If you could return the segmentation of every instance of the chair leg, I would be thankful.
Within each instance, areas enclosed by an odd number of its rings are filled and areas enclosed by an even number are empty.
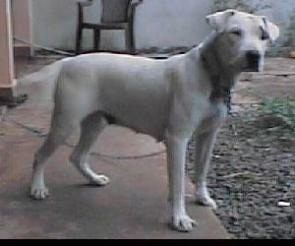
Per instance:
[[[133,54],[135,54],[135,45],[134,34],[133,25],[129,25],[127,29],[125,30],[125,34],[126,46],[128,53]]]
[[[82,35],[83,29],[79,26],[78,26],[76,34],[76,55],[79,55],[81,52],[81,47]]]
[[[101,30],[97,29],[98,30],[94,30],[94,38],[93,42],[94,46],[94,51],[97,51],[98,52],[100,48],[100,38]]]

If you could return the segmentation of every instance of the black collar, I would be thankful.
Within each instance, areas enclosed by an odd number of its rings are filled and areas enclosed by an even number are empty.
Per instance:
[[[223,81],[222,80],[221,76],[217,75],[210,75],[210,79],[212,87],[212,91],[210,96],[210,100],[212,101],[223,100],[226,105],[228,109],[228,113],[230,113],[231,109],[232,95],[232,85],[228,85],[230,84],[234,84],[231,82],[227,85],[229,86],[224,86],[221,81]],[[203,55],[201,55],[201,58],[205,68],[210,71],[209,66],[210,66]]]

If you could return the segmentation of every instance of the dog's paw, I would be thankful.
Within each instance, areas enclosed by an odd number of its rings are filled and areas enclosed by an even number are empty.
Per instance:
[[[216,203],[209,195],[210,194],[206,194],[198,193],[196,195],[196,200],[197,204],[199,204],[203,206],[211,207],[213,210],[217,210],[218,207]]]
[[[172,221],[173,225],[173,228],[178,231],[183,232],[189,232],[193,230],[196,225],[197,227],[197,222],[189,217],[188,215],[184,215],[182,216],[177,216],[173,217]]]
[[[42,200],[46,199],[49,195],[49,190],[45,187],[32,187],[31,190],[30,194],[33,199],[38,200]]]
[[[107,176],[103,175],[96,175],[92,177],[91,180],[91,184],[99,186],[104,186],[110,183],[110,179]]]

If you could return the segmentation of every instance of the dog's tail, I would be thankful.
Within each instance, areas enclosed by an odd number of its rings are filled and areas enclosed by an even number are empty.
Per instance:
[[[27,89],[29,85],[38,84],[38,96],[35,98],[39,98],[44,103],[41,105],[47,105],[51,108],[52,105],[53,107],[54,100],[54,96],[57,84],[65,62],[66,61],[72,58],[67,58],[60,60],[53,63],[44,67],[38,71],[30,74],[24,75],[24,76],[17,79],[17,84],[20,89],[21,87],[23,91],[27,91]],[[39,99],[34,99],[37,100]]]
[[[36,72],[29,74],[23,76],[17,79],[18,86],[19,85],[24,86],[36,83],[51,83],[55,84],[65,61],[71,58],[66,58],[61,60],[60,60],[53,63],[44,67],[40,70]]]

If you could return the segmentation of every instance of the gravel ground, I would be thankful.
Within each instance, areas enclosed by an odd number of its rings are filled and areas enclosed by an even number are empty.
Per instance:
[[[278,120],[274,118],[263,116],[258,109],[249,108],[238,112],[229,118],[222,129],[219,134],[211,164],[212,166],[208,180],[209,190],[219,206],[217,214],[229,232],[239,239],[295,239],[295,214],[294,210],[295,198],[295,138],[287,132],[281,132],[273,131],[274,127],[280,124]],[[188,163],[189,174],[193,176],[192,164],[194,159],[193,154],[194,142],[191,141],[188,153]],[[291,207],[279,207],[278,203],[282,201],[291,203]],[[234,132],[232,125],[236,129]]]

